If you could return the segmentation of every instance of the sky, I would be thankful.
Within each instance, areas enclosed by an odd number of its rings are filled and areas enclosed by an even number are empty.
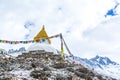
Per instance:
[[[22,0],[24,1],[18,0],[0,0],[0,39],[9,40],[29,40],[33,39],[35,35],[39,32],[43,25],[45,25],[45,28],[49,36],[57,34],[62,33],[65,40],[73,55],[81,57],[84,58],[91,58],[97,55],[104,56],[106,56],[119,63],[120,60],[118,56],[120,56],[120,49],[119,51],[120,45],[120,35],[119,37],[120,31],[119,22],[120,18],[119,13],[120,15],[120,0]],[[18,48],[24,46],[28,47],[30,45],[12,45],[4,44],[0,43],[0,48],[4,48],[6,50],[13,48]],[[52,39],[52,45],[56,48],[60,49],[60,43],[59,38],[57,39]]]

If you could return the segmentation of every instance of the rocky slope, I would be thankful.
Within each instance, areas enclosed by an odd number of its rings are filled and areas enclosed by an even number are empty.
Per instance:
[[[27,53],[24,53],[13,59],[14,58],[6,59],[0,59],[0,80],[116,80],[110,77],[99,74],[93,70],[91,70],[87,68],[80,64],[75,63],[72,61],[67,61],[69,60],[62,61],[62,57],[58,54],[54,54],[51,52],[47,52],[43,50],[39,50],[35,51],[31,51]]]

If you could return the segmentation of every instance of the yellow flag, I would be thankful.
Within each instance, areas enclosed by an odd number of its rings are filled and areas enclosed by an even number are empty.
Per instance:
[[[34,37],[34,40],[43,39],[47,40],[50,45],[51,43],[51,41],[47,34],[45,30],[44,25],[43,26],[43,27],[41,31]]]

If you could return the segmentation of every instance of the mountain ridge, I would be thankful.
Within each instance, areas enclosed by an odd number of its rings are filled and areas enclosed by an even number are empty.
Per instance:
[[[87,67],[88,68],[95,70],[95,71],[101,73],[99,74],[103,74],[107,76],[112,76],[113,78],[120,79],[120,64],[119,64],[116,62],[111,60],[110,58],[106,57],[102,57],[98,55],[96,55],[96,56],[90,59],[77,57],[78,56],[70,57],[69,59],[81,64]]]
[[[115,65],[119,64],[114,61],[112,61],[107,57],[102,57],[97,55],[93,58],[89,59],[91,61],[96,62],[102,65],[110,65],[111,64]]]

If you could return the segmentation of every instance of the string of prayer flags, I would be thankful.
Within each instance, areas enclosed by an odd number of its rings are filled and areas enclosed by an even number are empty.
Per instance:
[[[0,40],[0,43],[13,44],[21,44],[19,43],[23,44],[34,43],[41,43],[41,40],[39,38],[38,40],[34,40],[22,41],[14,41],[4,40]]]
[[[4,40],[0,40],[0,44],[1,43],[14,44],[23,44],[36,43],[40,43],[45,42],[46,39],[47,41],[52,38],[56,38],[60,36],[60,34],[55,35],[50,37],[44,38],[39,39],[41,38],[32,40],[24,41],[16,41]]]

